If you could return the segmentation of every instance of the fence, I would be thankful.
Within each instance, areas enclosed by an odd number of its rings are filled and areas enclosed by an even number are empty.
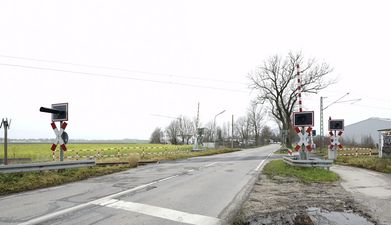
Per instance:
[[[338,150],[338,155],[341,156],[354,156],[356,157],[365,155],[370,156],[374,155],[378,155],[378,150],[376,149],[367,148],[357,147],[353,147],[349,148],[343,148],[342,150]]]
[[[79,151],[75,151],[76,153],[75,155],[71,156],[66,156],[66,159],[74,159],[78,160],[83,158],[84,159],[95,159],[108,158],[112,158],[116,157],[119,158],[124,157],[131,156],[136,154],[141,158],[139,159],[148,158],[148,156],[154,156],[173,155],[186,153],[190,153],[190,150],[183,150],[169,151],[149,152],[141,151],[143,152],[127,153],[123,153],[119,150],[118,149],[116,154],[106,154],[105,155],[104,150],[94,150],[90,152],[96,152],[96,154],[88,155],[79,155]],[[106,149],[109,150],[113,150],[111,149]]]
[[[85,160],[81,161],[77,161],[59,162],[41,163],[21,164],[2,166],[0,166],[0,173],[6,173],[25,172],[39,171],[50,170],[66,169],[71,168],[89,167],[95,165],[95,161],[89,160]]]
[[[192,150],[192,146],[188,145],[151,145],[147,144],[133,145],[125,145],[120,144],[112,146],[109,144],[70,144],[66,152],[64,152],[64,159],[71,160],[94,159],[120,157],[127,157],[136,155],[142,159],[158,158],[157,156],[161,155],[188,154],[188,152]],[[60,152],[58,149],[54,152],[50,151],[50,146],[47,144],[15,144],[10,147],[8,161],[9,159],[9,164],[14,163],[28,163],[28,161],[15,161],[19,158],[27,158],[33,162],[40,162],[57,161],[60,156]],[[1,145],[0,148],[0,159],[2,155],[1,152]]]

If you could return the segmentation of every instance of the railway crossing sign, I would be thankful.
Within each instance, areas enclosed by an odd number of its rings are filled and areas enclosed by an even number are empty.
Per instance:
[[[68,136],[66,132],[64,132],[65,129],[67,125],[67,123],[62,121],[61,126],[59,131],[54,121],[53,123],[52,121],[51,125],[56,136],[56,138],[53,144],[52,145],[51,150],[54,151],[59,143],[61,148],[64,151],[68,150],[67,149],[65,144],[68,142]]]
[[[334,150],[334,147],[337,146],[338,146],[338,148],[342,149],[343,147],[343,145],[339,142],[339,138],[342,136],[343,132],[341,131],[340,130],[336,136],[332,131],[329,132],[330,136],[330,150]]]
[[[297,151],[301,150],[302,147],[300,146],[304,145],[308,151],[312,151],[311,143],[310,145],[307,140],[311,135],[312,131],[312,128],[310,127],[308,127],[304,133],[304,135],[299,127],[295,127],[295,130],[298,135],[300,137],[300,141],[297,144],[295,148],[296,152]]]
[[[56,104],[52,104],[52,108],[39,107],[41,112],[50,113],[52,114],[51,117],[52,122],[51,125],[56,137],[53,144],[52,143],[51,149],[53,152],[53,160],[54,158],[54,152],[58,144],[59,146],[60,144],[60,161],[63,161],[64,157],[64,152],[67,151],[66,145],[68,142],[68,134],[64,131],[68,124],[64,121],[68,121],[68,103],[60,103]],[[55,123],[56,122],[60,122],[60,129],[58,129]]]
[[[344,127],[344,120],[342,119],[336,119],[332,120],[330,116],[329,123],[329,127],[330,143],[328,153],[328,158],[332,160],[335,160],[337,157],[337,148],[342,149],[343,147],[339,140],[343,133]],[[337,132],[338,130],[338,134]]]

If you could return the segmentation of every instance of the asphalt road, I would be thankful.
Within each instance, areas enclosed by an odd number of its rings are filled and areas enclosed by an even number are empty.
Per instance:
[[[257,174],[270,154],[280,146],[270,145],[264,147],[240,151],[233,153],[168,162],[140,167],[119,173],[86,180],[56,187],[27,192],[0,198],[0,224],[114,224],[146,224],[172,225],[181,224],[194,224],[207,225],[224,224],[227,219],[255,180]]]

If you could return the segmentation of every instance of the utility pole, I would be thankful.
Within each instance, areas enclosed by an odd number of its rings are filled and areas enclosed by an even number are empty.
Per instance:
[[[199,150],[198,147],[198,135],[199,137],[198,133],[199,119],[199,114],[200,104],[198,101],[197,115],[195,125],[195,139],[193,149],[193,151],[197,151]]]
[[[320,97],[320,131],[321,143],[320,150],[321,152],[324,146],[324,130],[323,113],[323,109],[324,111],[323,104],[323,99],[327,97]]]
[[[232,121],[231,125],[232,123],[231,136],[231,148],[233,149],[234,144],[233,146],[234,136],[234,115],[232,115]]]
[[[216,117],[220,115],[226,111],[227,110],[224,110],[219,113],[215,115],[214,120],[214,135],[215,133],[214,141],[215,149],[216,147],[217,134],[216,121]]]
[[[5,119],[3,118],[1,123],[0,125],[0,129],[3,125],[4,127],[4,165],[8,165],[8,159],[7,154],[8,152],[7,153],[8,141],[7,132],[9,128],[11,123],[11,118],[9,122],[8,119]]]

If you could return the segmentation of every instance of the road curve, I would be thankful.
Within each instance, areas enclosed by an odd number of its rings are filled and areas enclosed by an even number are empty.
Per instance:
[[[157,224],[162,225],[191,224],[208,225],[223,224],[232,210],[236,199],[244,192],[255,178],[264,162],[272,152],[280,147],[276,145],[269,145],[261,148],[250,149],[232,153],[167,162],[135,168],[119,173],[90,179],[65,185],[12,195],[0,198],[0,224],[124,224]]]

